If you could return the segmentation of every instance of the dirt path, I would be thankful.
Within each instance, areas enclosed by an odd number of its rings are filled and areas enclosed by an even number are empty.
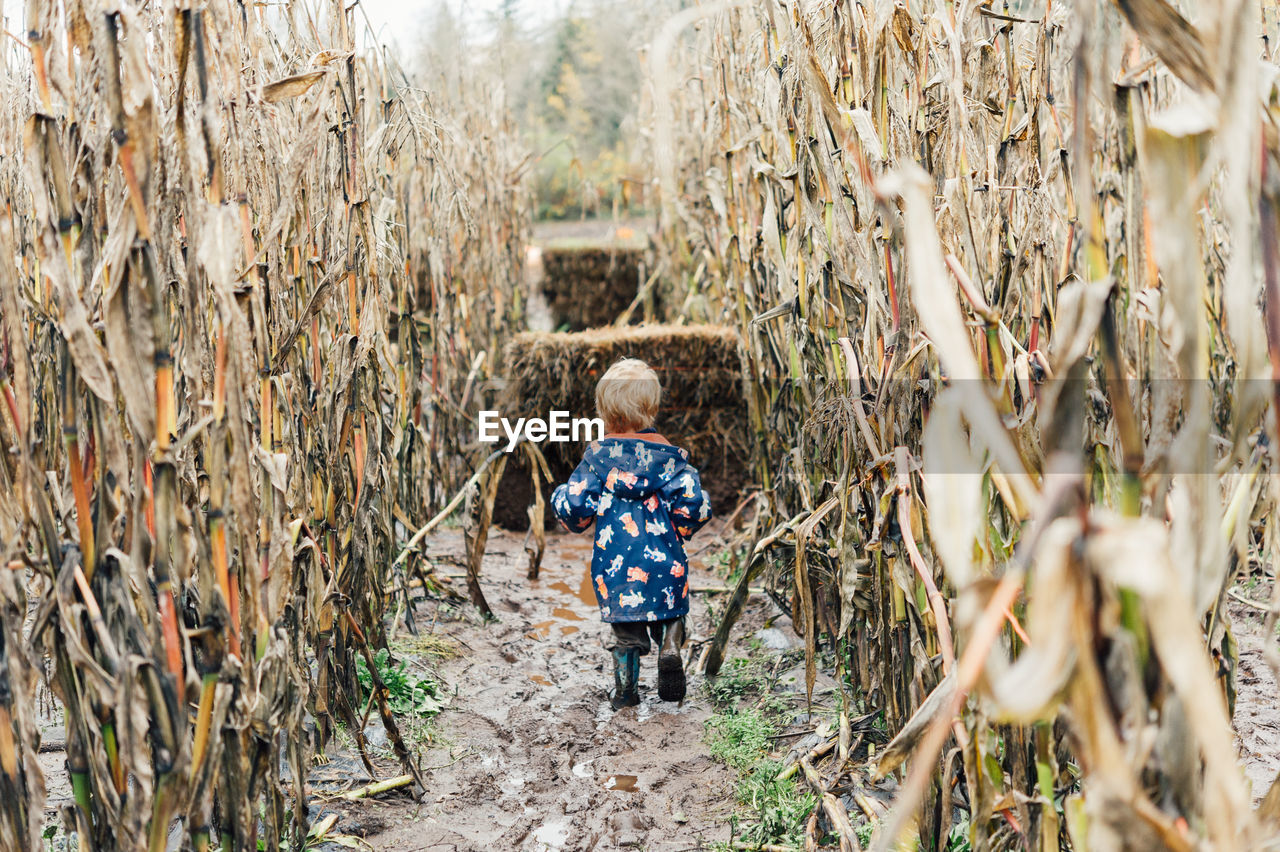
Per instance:
[[[439,672],[458,693],[438,722],[447,746],[434,748],[423,757],[426,766],[443,766],[429,773],[430,793],[423,805],[395,807],[380,817],[386,829],[365,839],[377,850],[562,850],[568,852],[634,847],[653,852],[701,849],[714,840],[728,840],[733,774],[711,760],[702,741],[704,722],[712,714],[693,677],[687,700],[680,706],[659,701],[656,694],[656,653],[642,659],[641,706],[614,714],[606,701],[613,674],[603,645],[609,628],[600,623],[585,566],[590,556],[591,538],[551,534],[540,581],[527,581],[521,536],[494,531],[485,558],[481,585],[500,622],[486,626],[440,616],[433,629],[458,644],[462,653]],[[446,532],[430,543],[431,556],[461,553],[461,535]],[[691,634],[707,635],[701,603],[695,600]],[[719,583],[694,562],[691,580],[694,586]],[[430,603],[420,608],[419,621],[431,622]]]

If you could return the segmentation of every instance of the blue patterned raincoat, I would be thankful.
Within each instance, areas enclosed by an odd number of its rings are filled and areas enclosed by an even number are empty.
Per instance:
[[[664,620],[683,616],[690,610],[687,559],[683,545],[711,516],[710,500],[702,488],[697,470],[688,463],[688,451],[672,446],[654,432],[643,436],[608,436],[590,446],[568,482],[557,487],[552,496],[553,511],[569,530],[580,533],[596,525],[591,573],[603,621],[607,623]]]

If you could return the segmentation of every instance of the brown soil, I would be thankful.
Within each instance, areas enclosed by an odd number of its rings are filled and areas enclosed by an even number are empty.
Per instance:
[[[441,612],[433,628],[459,645],[461,656],[443,666],[440,675],[457,688],[457,696],[438,720],[444,744],[425,753],[422,763],[431,767],[425,803],[399,801],[363,805],[386,827],[364,837],[376,850],[564,850],[694,850],[728,838],[734,776],[710,758],[701,737],[711,710],[699,691],[700,677],[691,678],[688,698],[680,705],[662,702],[656,695],[656,652],[642,659],[641,707],[614,713],[607,703],[612,671],[604,645],[609,629],[599,621],[586,570],[591,538],[551,534],[540,581],[528,582],[521,536],[494,530],[484,562],[482,586],[500,622],[485,626],[465,618],[451,621]],[[700,638],[709,635],[704,606],[696,594],[687,657],[697,653]],[[432,556],[462,552],[458,534],[444,533],[431,543]],[[720,584],[694,562],[692,586]],[[432,602],[420,607],[419,624],[432,622]]]

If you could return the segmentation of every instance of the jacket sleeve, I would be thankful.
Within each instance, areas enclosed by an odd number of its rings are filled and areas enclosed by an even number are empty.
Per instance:
[[[567,482],[556,487],[552,495],[552,507],[556,516],[569,531],[576,532],[584,532],[591,526],[595,519],[603,484],[601,480],[584,460],[575,470]]]
[[[701,487],[699,474],[695,468],[688,466],[678,475],[664,485],[660,497],[666,505],[674,527],[682,540],[687,540],[711,518],[710,498]]]

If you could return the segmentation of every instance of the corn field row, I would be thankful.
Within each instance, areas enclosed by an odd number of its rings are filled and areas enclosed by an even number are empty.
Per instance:
[[[1230,723],[1235,645],[1224,615],[1226,591],[1241,571],[1276,561],[1276,383],[1280,378],[1280,150],[1274,4],[1233,0],[1178,9],[1164,0],[1002,3],[746,0],[697,5],[677,14],[649,48],[652,156],[662,201],[661,258],[683,315],[737,325],[748,348],[747,391],[759,460],[758,524],[739,591],[761,574],[793,590],[795,623],[806,639],[810,689],[824,635],[835,657],[848,716],[881,708],[894,741],[874,759],[876,776],[900,775],[899,802],[872,842],[881,851],[910,836],[924,849],[945,848],[958,789],[966,790],[972,849],[1251,849],[1273,844],[1278,826],[1256,812],[1237,763]],[[1264,635],[1272,636],[1280,604],[1273,596]]]
[[[471,438],[470,410],[502,337],[523,318],[517,291],[527,220],[519,147],[496,92],[441,104],[409,84],[395,62],[361,44],[362,9],[337,2],[273,4],[29,0],[25,31],[6,39],[0,113],[0,391],[0,835],[0,849],[41,849],[46,786],[37,761],[36,687],[46,674],[65,716],[67,765],[75,797],[61,819],[81,850],[192,848],[238,850],[301,848],[308,831],[303,778],[339,720],[362,739],[355,660],[379,646],[398,545],[467,474],[462,447]],[[406,773],[419,772],[378,689],[378,709]]]

